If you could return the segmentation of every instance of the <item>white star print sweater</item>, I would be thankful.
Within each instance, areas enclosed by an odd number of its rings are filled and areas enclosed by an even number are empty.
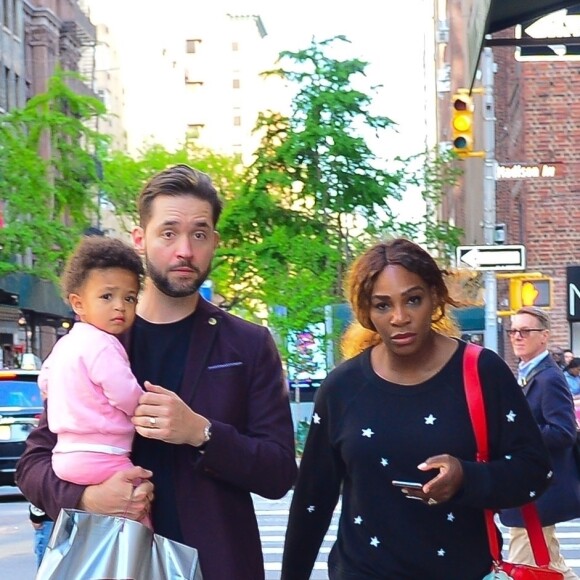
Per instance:
[[[441,371],[425,383],[405,387],[382,379],[371,370],[370,349],[341,365],[328,376],[319,391],[291,507],[283,560],[282,580],[308,580],[341,491],[342,507],[337,540],[329,555],[329,576],[332,580],[409,579],[450,580],[479,580],[490,571],[491,564],[482,508],[500,508],[521,505],[540,495],[549,483],[551,475],[548,455],[526,401],[509,368],[494,352],[484,349],[478,362],[487,413],[491,460],[488,464],[475,463],[476,446],[462,383],[462,360],[465,344],[459,340],[458,349]],[[464,471],[464,486],[451,501],[434,506],[406,498],[400,489],[391,484],[392,480],[428,482],[436,473],[419,471],[416,467],[428,457],[446,453],[461,459]]]

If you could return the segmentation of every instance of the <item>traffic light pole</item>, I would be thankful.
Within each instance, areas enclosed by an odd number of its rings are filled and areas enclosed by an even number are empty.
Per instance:
[[[495,147],[495,122],[494,89],[494,67],[492,48],[486,47],[482,51],[481,62],[483,93],[484,147],[485,151],[484,164],[483,205],[483,224],[484,244],[489,245],[495,245],[496,206]],[[497,281],[495,271],[485,271],[484,276],[485,300],[485,331],[484,338],[486,347],[496,352],[498,351],[497,297]]]

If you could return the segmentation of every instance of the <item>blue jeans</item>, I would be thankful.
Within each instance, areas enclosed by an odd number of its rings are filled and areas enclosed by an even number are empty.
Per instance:
[[[44,553],[46,548],[54,525],[54,521],[44,521],[37,530],[35,528],[34,549],[37,560],[37,566],[40,566]]]

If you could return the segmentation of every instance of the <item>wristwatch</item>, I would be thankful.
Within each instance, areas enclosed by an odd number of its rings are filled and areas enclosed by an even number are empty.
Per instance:
[[[212,433],[211,428],[212,430],[212,426],[211,422],[207,422],[209,423],[204,427],[203,432],[204,438],[202,443],[198,446],[197,447],[198,450],[203,451],[211,438]]]

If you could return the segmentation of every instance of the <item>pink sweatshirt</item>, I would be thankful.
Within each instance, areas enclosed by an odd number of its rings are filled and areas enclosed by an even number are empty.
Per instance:
[[[49,356],[43,364],[38,379],[39,388],[48,396],[47,415],[49,429],[59,436],[54,452],[92,451],[117,454],[130,452],[135,429],[130,421],[143,390],[132,373],[125,349],[117,338],[89,324],[77,322],[68,334],[58,340]]]

